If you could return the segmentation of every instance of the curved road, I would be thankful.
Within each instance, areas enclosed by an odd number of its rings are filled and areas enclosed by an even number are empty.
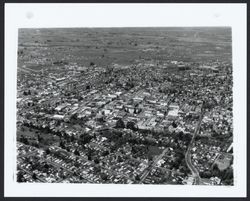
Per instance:
[[[200,179],[199,172],[196,168],[192,163],[191,158],[191,154],[190,152],[194,142],[196,136],[199,132],[201,124],[203,117],[203,112],[201,112],[197,126],[193,136],[186,153],[185,155],[185,159],[188,167],[191,171],[192,173],[192,175],[194,179],[193,185],[199,185],[200,183],[201,177]]]

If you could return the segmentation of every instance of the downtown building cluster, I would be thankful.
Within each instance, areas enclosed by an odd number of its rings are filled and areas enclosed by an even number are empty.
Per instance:
[[[83,67],[75,63],[70,63],[59,61],[53,63],[53,68],[45,67],[40,71],[33,71],[27,67],[22,67],[18,75],[17,120],[18,158],[18,166],[17,181],[22,182],[56,182],[87,183],[182,184],[189,184],[193,182],[192,172],[187,165],[186,153],[198,124],[201,123],[200,129],[191,148],[191,162],[199,172],[201,179],[200,184],[209,185],[233,185],[232,164],[233,160],[232,151],[232,137],[233,133],[232,118],[232,68],[230,63],[224,62],[213,62],[201,63],[174,61],[162,62],[139,60],[135,63],[130,65],[122,65],[114,64],[104,68],[91,63],[89,67]]]

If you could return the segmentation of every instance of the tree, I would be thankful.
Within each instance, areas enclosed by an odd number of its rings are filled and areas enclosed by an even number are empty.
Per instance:
[[[70,140],[72,142],[76,141],[75,140],[75,139],[74,135],[71,135]]]
[[[210,101],[205,101],[203,105],[203,109],[208,109],[209,110],[213,108],[213,103]]]
[[[106,156],[109,155],[109,151],[105,150],[102,154],[102,156]]]
[[[99,164],[100,160],[99,162],[99,159],[95,158],[94,161],[96,164]]]
[[[72,115],[70,119],[73,120],[77,120],[78,115],[76,114],[78,113],[76,113]]]
[[[75,170],[73,173],[73,175],[77,177],[78,175],[79,177],[79,172],[78,174]]]
[[[152,155],[148,155],[148,159],[149,161],[153,161],[153,156]]]
[[[51,153],[50,149],[46,148],[45,151],[46,154],[50,154]]]
[[[220,173],[220,171],[217,164],[215,163],[213,166],[212,170],[212,174],[215,178],[215,176],[218,177],[219,177]]]
[[[123,120],[121,118],[117,120],[116,124],[116,128],[125,128],[125,124]]]
[[[43,141],[44,140],[43,137],[42,138],[40,134],[38,134],[38,141],[39,143]]]
[[[76,149],[74,152],[75,155],[80,156],[80,154],[78,150]]]
[[[80,163],[79,162],[75,162],[74,165],[75,167],[79,168],[80,167]]]
[[[97,117],[97,121],[101,123],[104,123],[105,121],[104,117],[102,116],[98,118]]]
[[[37,180],[37,176],[34,172],[32,175],[32,178],[35,180]]]
[[[78,98],[78,101],[82,101],[83,99],[82,95],[81,97],[80,95]]]
[[[222,179],[224,180],[228,180],[228,181],[233,179],[233,169],[231,168],[227,168],[223,173]]]
[[[48,169],[49,167],[50,166],[46,163],[44,166],[44,168]]]
[[[178,169],[180,164],[179,162],[175,161],[174,161],[172,165],[173,168]]]
[[[128,121],[127,126],[127,128],[133,130],[133,131],[137,130],[135,123],[131,121]]]
[[[86,156],[89,158],[87,159],[91,161],[92,159],[91,155]]]
[[[23,172],[19,171],[17,175],[17,182],[24,182],[25,181],[24,174]]]
[[[63,149],[67,148],[65,146],[65,144],[62,140],[59,145],[62,149]]]
[[[119,163],[123,162],[123,160],[121,156],[119,154],[118,157],[118,161]]]
[[[175,128],[177,128],[177,125],[174,120],[172,123],[172,126]]]
[[[201,173],[201,177],[206,178],[211,178],[212,177],[212,173],[209,171],[203,171],[205,172]]]
[[[115,146],[111,146],[110,148],[110,152],[113,153],[116,151],[116,147]]]
[[[140,177],[141,176],[137,175],[135,176],[135,180],[140,181]]]
[[[100,175],[102,180],[107,181],[108,175],[104,174],[106,173],[101,173],[101,175]]]
[[[60,126],[61,122],[60,120],[57,120],[55,125],[58,126]]]
[[[102,172],[101,171],[101,170],[100,166],[94,166],[94,169],[93,170],[95,174]]]
[[[27,138],[22,135],[20,139],[20,142],[25,143],[23,144],[29,145],[29,142]]]

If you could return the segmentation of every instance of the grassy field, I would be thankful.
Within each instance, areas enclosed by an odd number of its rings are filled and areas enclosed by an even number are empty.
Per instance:
[[[132,64],[138,59],[143,59],[148,60],[153,59],[157,59],[162,61],[167,60],[192,61],[209,61],[214,60],[231,61],[231,28],[207,28],[202,28],[114,28],[110,29],[106,28],[80,28],[40,29],[19,29],[19,51],[22,50],[24,54],[18,60],[19,68],[23,65],[30,66],[33,68],[40,68],[42,63],[49,66],[53,61],[63,60],[72,63],[76,63],[80,66],[89,66],[91,61],[100,66],[105,67],[113,63],[124,64]]]

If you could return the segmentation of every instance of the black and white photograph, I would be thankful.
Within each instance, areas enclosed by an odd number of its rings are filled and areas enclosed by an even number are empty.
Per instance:
[[[171,28],[98,28],[20,29],[18,39],[17,102],[17,182],[98,183],[132,184],[211,185],[234,185],[233,166],[233,100],[231,29],[227,27],[191,28],[181,27]]]
[[[16,69],[14,74],[15,84],[15,109],[9,112],[14,116],[11,141],[14,151],[11,176],[15,185],[55,185],[59,184],[76,185],[120,186],[161,188],[186,186],[195,187],[212,186],[216,189],[226,187],[225,191],[237,187],[241,181],[235,170],[241,163],[239,156],[241,143],[239,137],[245,138],[245,132],[239,134],[238,123],[240,110],[235,110],[235,105],[239,103],[234,96],[241,97],[241,91],[235,91],[235,74],[237,63],[233,56],[237,55],[235,48],[233,26],[229,24],[177,24],[173,26],[169,24],[139,24],[112,26],[79,26],[59,26],[27,25],[38,16],[30,9],[25,9],[24,18],[29,22],[16,28]],[[213,18],[220,20],[220,13],[214,13]]]

